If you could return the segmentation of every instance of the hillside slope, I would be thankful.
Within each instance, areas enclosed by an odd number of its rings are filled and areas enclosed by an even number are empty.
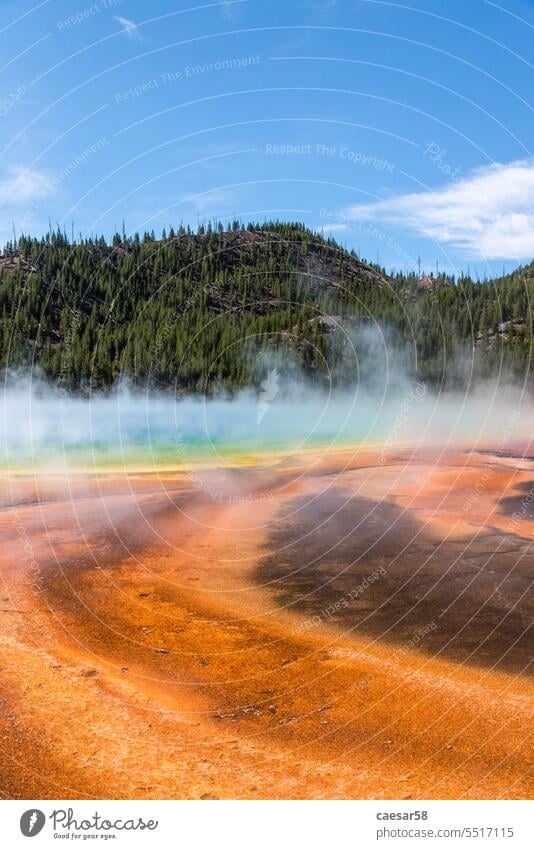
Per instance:
[[[125,375],[134,382],[189,391],[233,390],[259,381],[258,352],[278,351],[283,361],[296,361],[303,374],[314,381],[354,380],[355,369],[338,369],[339,364],[350,359],[353,342],[364,325],[386,330],[386,345],[407,352],[407,365],[418,377],[440,385],[461,383],[469,372],[486,377],[503,370],[522,378],[528,371],[532,338],[530,305],[533,292],[532,265],[500,280],[475,283],[471,280],[397,275],[392,277],[337,245],[297,224],[272,223],[245,227],[172,231],[157,241],[153,233],[127,238],[116,235],[111,245],[100,239],[71,244],[61,232],[41,240],[22,238],[0,257],[0,343],[3,368],[39,368],[47,378],[70,390],[104,388]]]

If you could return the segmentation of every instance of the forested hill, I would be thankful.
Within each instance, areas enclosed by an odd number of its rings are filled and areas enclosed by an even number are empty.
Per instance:
[[[297,362],[303,374],[316,383],[357,380],[357,369],[351,366],[352,346],[368,327],[379,326],[386,334],[389,348],[405,352],[415,378],[444,386],[460,385],[468,376],[487,377],[502,373],[528,379],[532,337],[533,263],[497,280],[476,282],[471,279],[397,274],[393,276],[298,224],[269,223],[244,227],[235,221],[232,229],[201,227],[194,233],[188,229],[131,237],[116,235],[110,245],[103,239],[71,242],[60,231],[39,239],[22,238],[7,245],[0,259],[0,301],[2,368],[38,368],[48,379],[74,391],[109,387],[125,374],[136,384],[190,391],[232,390],[260,381],[256,361],[259,351],[278,351],[282,362]]]

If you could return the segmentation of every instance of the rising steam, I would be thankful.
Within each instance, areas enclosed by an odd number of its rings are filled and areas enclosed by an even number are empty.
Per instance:
[[[431,392],[422,382],[405,380],[378,392],[364,386],[334,392],[314,390],[294,381],[286,383],[277,371],[270,371],[260,392],[244,390],[232,398],[181,397],[155,392],[139,392],[123,386],[111,394],[82,398],[68,395],[35,379],[26,378],[3,390],[0,435],[4,448],[3,465],[7,468],[61,464],[102,465],[142,460],[143,464],[182,466],[200,460],[218,465],[228,457],[245,452],[259,454],[274,451],[295,451],[320,447],[341,447],[350,443],[377,443],[388,452],[405,445],[456,445],[464,447],[489,444],[504,446],[530,438],[533,405],[522,397],[521,390],[495,384],[481,387],[467,395]]]

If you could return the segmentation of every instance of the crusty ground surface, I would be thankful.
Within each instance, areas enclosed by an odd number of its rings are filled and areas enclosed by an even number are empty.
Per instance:
[[[534,461],[493,454],[490,446],[479,452],[347,450],[285,457],[262,467],[156,473],[1,478],[0,699],[0,783],[3,798],[523,798],[532,796],[532,683],[528,674],[532,651],[532,535],[534,528]]]

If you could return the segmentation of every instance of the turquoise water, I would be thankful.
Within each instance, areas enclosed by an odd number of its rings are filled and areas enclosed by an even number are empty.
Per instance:
[[[93,443],[64,445],[60,443],[37,446],[32,450],[27,447],[12,446],[4,454],[0,467],[3,471],[22,472],[40,471],[60,473],[65,470],[95,471],[136,470],[145,471],[171,469],[185,469],[195,466],[213,467],[231,465],[246,465],[253,464],[268,456],[286,455],[298,450],[314,450],[330,446],[333,440],[324,436],[307,440],[302,444],[300,440],[240,441],[189,440],[176,443],[170,442],[114,444]],[[339,447],[346,443],[337,440],[335,444]]]
[[[213,465],[254,462],[257,457],[317,448],[342,441],[361,441],[369,427],[369,410],[361,408],[355,416],[351,398],[332,400],[321,396],[278,400],[268,404],[248,395],[231,400],[223,399],[210,400],[191,398],[180,400],[159,396],[152,397],[127,394],[89,399],[63,397],[48,391],[40,394],[21,388],[8,391],[4,398],[4,416],[0,423],[3,451],[0,457],[0,468],[25,471],[34,469],[54,471],[63,469],[184,468],[199,464]]]
[[[396,445],[457,444],[476,446],[480,441],[505,445],[522,436],[530,438],[533,406],[503,392],[481,391],[471,397],[447,395],[433,396],[420,386],[408,384],[402,394],[375,395],[362,393],[334,395],[298,391],[281,393],[271,400],[246,393],[232,399],[175,398],[159,395],[141,395],[124,392],[87,399],[67,397],[48,389],[37,392],[31,385],[5,390],[0,421],[0,469],[12,471],[119,470],[186,469],[194,465],[216,466],[253,464],[268,455],[274,457],[309,450],[382,443],[389,448]]]

